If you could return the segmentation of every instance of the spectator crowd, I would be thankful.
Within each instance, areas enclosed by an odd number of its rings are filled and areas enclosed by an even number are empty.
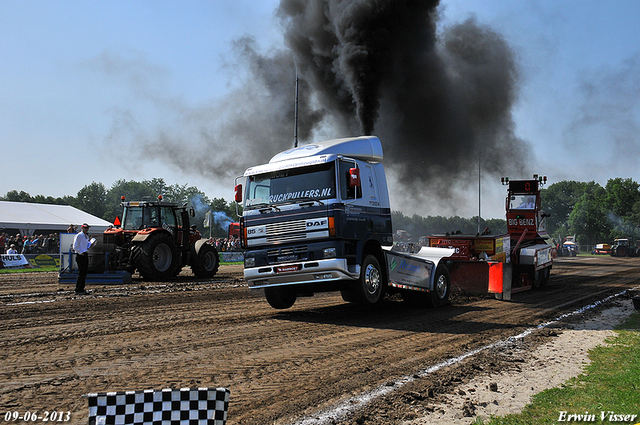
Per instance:
[[[11,236],[6,233],[0,233],[0,252],[6,253],[11,249],[18,254],[40,254],[59,253],[59,234],[53,233],[47,235],[43,234],[28,236],[23,236],[19,233],[15,235]]]
[[[18,234],[11,236],[4,232],[0,234],[0,253],[7,253],[11,249],[18,254],[44,254],[59,253],[60,239],[58,233],[52,233],[47,235],[43,234],[29,236],[25,236]],[[240,241],[238,237],[231,236],[228,238],[211,238],[210,243],[214,244],[219,252],[234,252],[241,251]],[[70,226],[67,233],[75,233],[75,227]]]
[[[228,238],[211,238],[210,242],[215,245],[218,252],[222,252],[241,251],[240,240],[239,238],[232,236]]]

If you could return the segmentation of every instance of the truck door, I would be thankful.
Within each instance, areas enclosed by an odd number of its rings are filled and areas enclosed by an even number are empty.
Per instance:
[[[363,199],[366,204],[370,206],[379,206],[379,199],[378,190],[376,182],[377,182],[374,168],[369,164],[365,164],[361,169],[361,178],[363,195]]]

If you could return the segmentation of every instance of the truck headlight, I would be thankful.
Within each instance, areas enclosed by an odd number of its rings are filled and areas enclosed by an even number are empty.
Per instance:
[[[325,248],[323,251],[323,258],[327,259],[328,258],[334,258],[337,256],[336,249],[337,248]]]
[[[244,262],[244,266],[248,268],[251,267],[255,267],[255,257],[245,257]]]

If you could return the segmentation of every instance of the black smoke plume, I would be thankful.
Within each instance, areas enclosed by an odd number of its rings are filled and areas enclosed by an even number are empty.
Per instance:
[[[497,33],[471,19],[438,33],[438,2],[421,0],[367,0],[351,1],[329,0],[281,0],[279,11],[284,23],[286,41],[304,78],[308,82],[322,107],[345,131],[353,130],[356,121],[362,134],[378,134],[383,140],[386,160],[396,168],[403,183],[422,187],[428,184],[441,191],[455,185],[463,175],[476,174],[479,154],[483,152],[484,168],[494,174],[522,168],[526,144],[515,136],[511,112],[517,90],[517,68],[513,53],[504,39]]]
[[[262,53],[254,39],[247,37],[235,41],[236,63],[229,63],[238,79],[233,89],[223,98],[197,108],[190,108],[178,102],[157,102],[174,114],[175,125],[166,124],[153,135],[140,132],[135,121],[126,112],[119,112],[126,119],[114,126],[113,140],[118,139],[127,125],[136,133],[136,144],[165,162],[187,173],[197,173],[225,184],[249,166],[266,162],[273,154],[293,146],[294,90],[296,70],[300,78],[299,137],[301,143],[362,134],[376,134],[381,138],[385,152],[385,162],[399,183],[392,191],[411,193],[438,193],[437,199],[447,199],[449,207],[466,201],[459,195],[461,188],[476,181],[480,151],[484,173],[497,176],[518,170],[518,178],[526,164],[528,145],[516,137],[511,112],[517,93],[518,74],[514,53],[501,35],[473,19],[445,28],[439,28],[438,0],[282,0],[275,14],[282,25],[286,48]]]

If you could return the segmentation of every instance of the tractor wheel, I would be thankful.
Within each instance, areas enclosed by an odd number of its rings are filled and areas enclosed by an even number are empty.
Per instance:
[[[384,296],[386,283],[385,282],[384,275],[378,260],[374,255],[369,254],[365,258],[362,264],[360,278],[352,284],[351,291],[354,299],[361,304],[375,305],[381,302]]]
[[[289,308],[293,306],[297,298],[296,292],[292,288],[284,287],[267,287],[264,291],[267,302],[275,309],[285,309]]]
[[[616,251],[616,256],[619,257],[623,257],[627,256],[627,248],[624,246],[619,246]]]
[[[175,244],[169,235],[162,233],[154,233],[148,237],[146,241],[142,244],[137,266],[139,272],[145,280],[150,280],[157,281],[171,279],[175,274],[176,265],[177,257]]]
[[[208,243],[206,243],[201,246],[199,251],[193,260],[192,266],[192,270],[195,276],[205,278],[210,278],[214,277],[218,270],[219,266],[219,258],[217,250],[214,246]]]

